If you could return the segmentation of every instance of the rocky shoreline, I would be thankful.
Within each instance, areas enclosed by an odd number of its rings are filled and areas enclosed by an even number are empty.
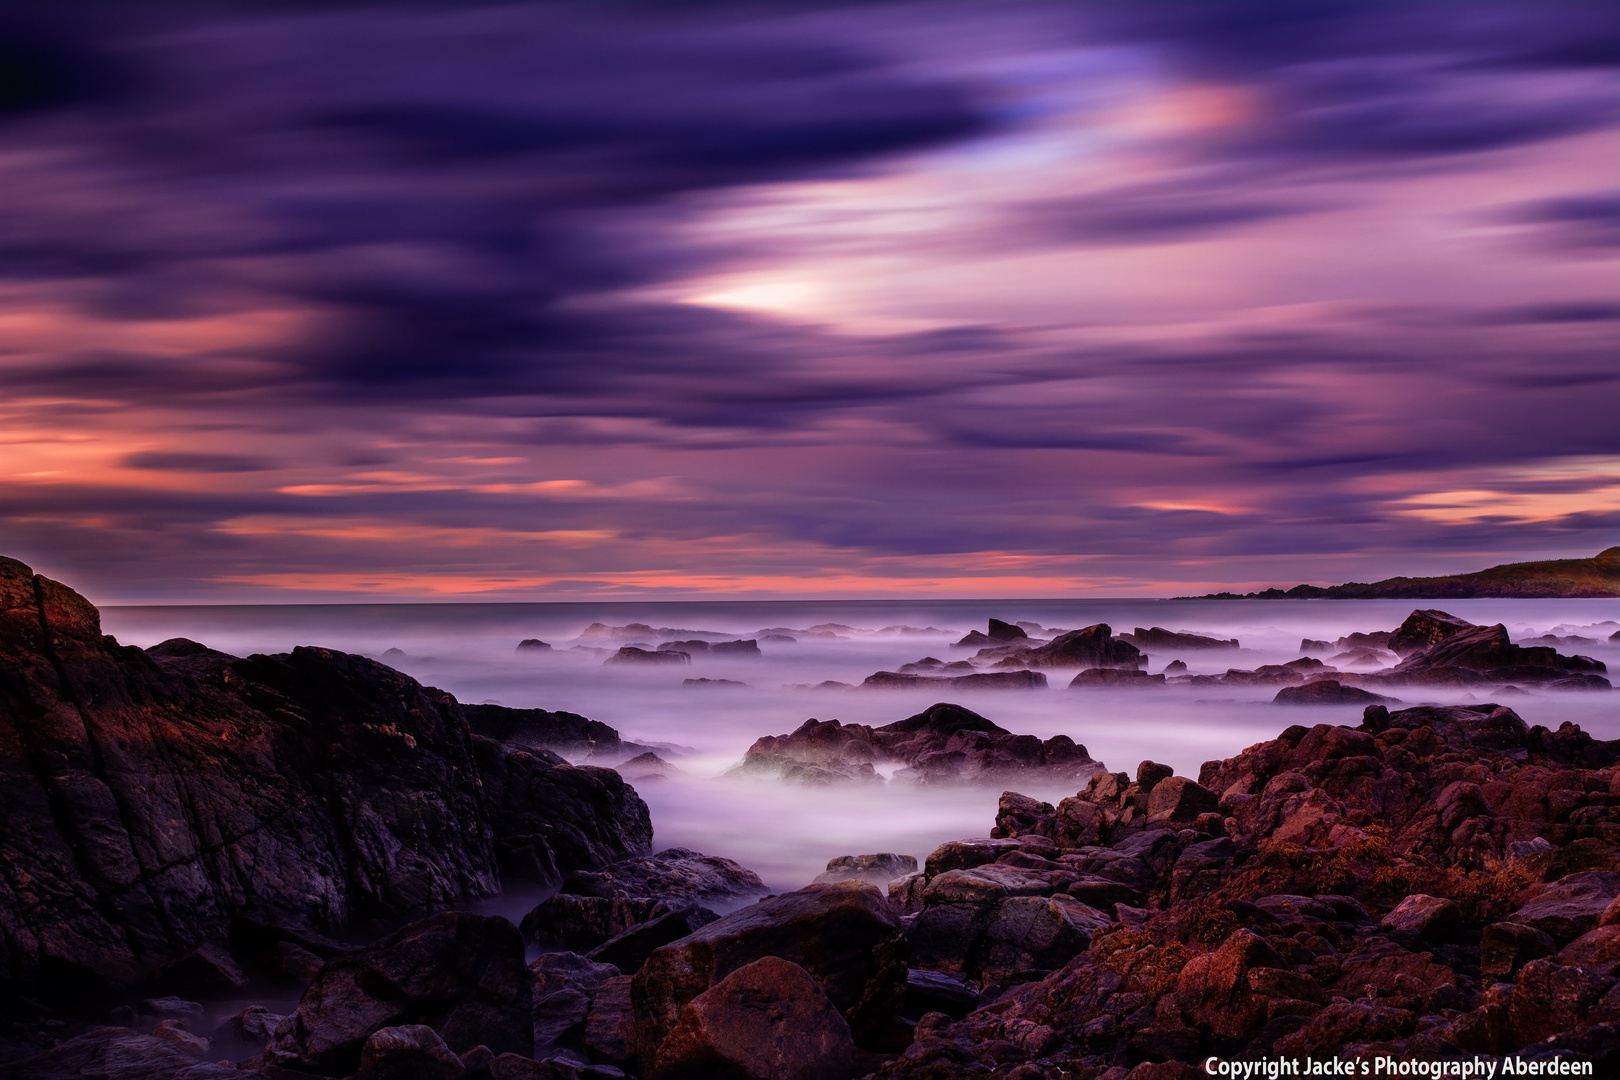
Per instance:
[[[818,721],[754,744],[741,770],[804,783],[860,782],[875,764],[898,765],[920,783],[1073,781],[1076,793],[1053,804],[1006,790],[984,836],[943,842],[923,862],[886,852],[836,858],[814,884],[772,897],[755,874],[728,859],[677,848],[651,853],[648,809],[613,769],[568,765],[551,746],[599,761],[646,751],[577,714],[469,706],[366,658],[316,649],[237,659],[179,639],[142,651],[101,636],[95,609],[65,587],[0,561],[0,799],[4,800],[1,1079],[351,1077],[368,1080],[751,1077],[1186,1080],[1205,1059],[1461,1060],[1477,1056],[1590,1062],[1598,1076],[1620,1069],[1620,742],[1598,742],[1570,723],[1548,731],[1503,706],[1337,706],[1345,723],[1295,727],[1186,777],[1151,761],[1113,773],[1072,742],[1017,735],[948,702],[884,727]],[[1569,666],[1426,615],[1380,642],[1456,672],[1480,654],[1568,676]],[[519,925],[465,909],[517,880],[556,888]],[[213,1028],[194,998],[250,994],[274,983],[283,990]],[[1103,626],[1066,641],[1058,652],[1098,654],[1138,670]]]

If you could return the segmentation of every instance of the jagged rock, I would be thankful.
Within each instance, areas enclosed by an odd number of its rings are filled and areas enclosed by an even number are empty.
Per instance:
[[[684,1005],[732,972],[767,955],[802,965],[848,1023],[857,1043],[875,1039],[902,1004],[906,977],[905,948],[898,917],[879,889],[863,882],[846,881],[812,886],[740,909],[653,953],[632,982],[632,997],[637,1021],[638,1057],[644,1063],[654,1060],[667,1034],[676,1026]]]
[[[844,782],[879,783],[874,763],[903,764],[894,777],[903,783],[989,782],[1021,775],[1041,774],[1049,778],[1083,780],[1098,768],[1085,749],[1063,734],[1046,740],[1011,734],[978,714],[953,703],[938,703],[921,713],[881,727],[811,719],[789,735],[763,737],[755,741],[734,774],[772,776],[804,783]]]
[[[482,1043],[495,1052],[529,1053],[533,1045],[531,976],[524,964],[524,946],[517,928],[503,918],[450,911],[409,925],[372,946],[328,962],[304,993],[291,1020],[268,1053],[277,1064],[302,1065],[319,1073],[355,1069],[368,1038],[381,1028],[422,1023],[432,1027],[457,1054]]]
[[[1120,635],[1120,640],[1126,641],[1140,649],[1150,651],[1227,649],[1235,649],[1240,647],[1239,639],[1222,639],[1200,634],[1170,631],[1160,627],[1145,629],[1138,627],[1130,634]]]
[[[1032,668],[1138,668],[1146,664],[1146,658],[1135,645],[1113,637],[1111,629],[1107,624],[1097,624],[1068,632],[1043,645],[1003,655],[980,656],[985,659],[1014,659],[1022,666]]]
[[[1436,609],[1420,609],[1412,612],[1396,630],[1390,634],[1385,645],[1391,651],[1402,657],[1425,650],[1441,641],[1474,627],[1471,623]]]
[[[1010,642],[1018,642],[1028,640],[1029,636],[1025,629],[1018,625],[991,618],[988,622],[987,632],[972,631],[960,640],[954,643],[956,647],[971,647],[1004,644]]]
[[[1504,625],[1461,628],[1426,648],[1412,654],[1387,672],[1377,673],[1376,682],[1383,685],[1474,685],[1486,683],[1547,684],[1574,677],[1607,687],[1607,680],[1601,678],[1607,667],[1602,662],[1581,656],[1565,657],[1549,646],[1524,647],[1512,644]]]
[[[1606,1068],[1620,1044],[1620,901],[1610,899],[1620,846],[1620,744],[1595,741],[1571,724],[1554,731],[1528,725],[1509,708],[1482,706],[1367,707],[1361,727],[1299,726],[1199,771],[1200,785],[1219,798],[1219,810],[1155,829],[1146,811],[1168,779],[1157,769],[1102,774],[1055,807],[1022,796],[1004,797],[996,822],[999,840],[950,845],[901,891],[925,904],[911,930],[912,965],[973,974],[983,962],[985,933],[999,905],[1045,903],[1036,892],[1054,869],[1076,872],[1066,891],[1102,909],[1111,901],[1117,921],[1094,930],[1088,948],[1040,979],[1012,987],[955,1022],[942,1015],[920,1016],[913,1045],[879,1075],[885,1080],[962,1080],[975,1075],[1045,1076],[1049,1069],[1120,1080],[1130,1067],[1191,1071],[1212,1052],[1224,1060],[1382,1055],[1412,1060],[1492,1055],[1540,1061],[1559,1053]],[[1541,919],[1552,935],[1519,918]]]
[[[190,642],[171,641],[146,652],[102,636],[97,610],[73,592],[12,560],[0,560],[0,662],[9,688],[0,709],[0,815],[7,823],[6,857],[12,881],[28,884],[0,890],[0,986],[38,989],[46,969],[51,990],[73,998],[86,987],[137,983],[205,943],[229,941],[238,924],[284,927],[292,939],[346,930],[356,916],[395,920],[495,892],[500,881],[549,868],[559,873],[591,862],[570,859],[631,854],[646,820],[644,804],[626,787],[605,801],[569,798],[544,805],[552,835],[578,834],[592,842],[536,858],[537,817],[491,791],[532,792],[556,766],[540,758],[479,754],[459,702],[375,661],[319,648],[239,660]],[[598,812],[636,818],[628,823],[596,819]],[[501,776],[480,775],[492,763]]]
[[[629,750],[617,730],[608,725],[571,712],[512,708],[490,704],[462,705],[462,710],[475,734],[531,750],[549,750],[573,760],[616,760]]]
[[[811,975],[794,963],[769,955],[734,970],[681,1008],[677,1021],[659,1047],[647,1073],[649,1080],[683,1080],[697,1076],[759,1080],[844,1080],[849,1074],[854,1048],[848,1024]]]

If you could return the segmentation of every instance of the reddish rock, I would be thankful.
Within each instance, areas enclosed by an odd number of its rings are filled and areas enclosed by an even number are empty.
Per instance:
[[[905,945],[898,916],[881,891],[864,882],[848,881],[813,886],[760,902],[727,915],[682,940],[656,950],[633,980],[632,995],[637,1021],[639,1059],[650,1063],[667,1033],[672,1029],[683,1006],[734,970],[767,955],[795,962],[807,970],[848,1023],[858,1043],[876,1038],[901,1005],[905,987]]]
[[[812,977],[799,965],[774,957],[765,957],[737,969],[685,1005],[646,1072],[649,1080],[686,1080],[700,1076],[723,1080],[845,1080],[849,1075],[854,1048],[849,1026]]]
[[[1408,932],[1433,941],[1441,941],[1457,926],[1460,917],[1457,905],[1448,899],[1419,894],[1410,894],[1380,921],[1380,929]]]

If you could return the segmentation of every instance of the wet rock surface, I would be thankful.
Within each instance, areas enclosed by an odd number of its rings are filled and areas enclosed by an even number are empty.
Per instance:
[[[1063,780],[1085,780],[1101,767],[1084,748],[1062,734],[1046,740],[1010,733],[986,718],[959,705],[939,702],[920,714],[880,727],[811,719],[791,734],[761,737],[749,749],[734,775],[779,778],[803,784],[881,783],[876,765],[899,765],[893,780],[903,783],[1001,782],[1021,775]]]

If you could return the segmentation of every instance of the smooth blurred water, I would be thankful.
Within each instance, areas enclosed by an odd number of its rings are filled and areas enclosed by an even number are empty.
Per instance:
[[[1150,653],[1150,672],[1179,657],[1197,674],[1292,660],[1302,638],[1332,640],[1349,632],[1393,629],[1418,606],[1437,606],[1475,623],[1504,623],[1517,641],[1551,632],[1597,638],[1598,644],[1558,648],[1599,658],[1620,673],[1620,645],[1607,640],[1620,626],[1620,600],[1321,601],[1125,600],[774,602],[111,607],[102,610],[105,629],[126,643],[146,646],[179,635],[237,655],[317,645],[379,657],[391,647],[405,652],[384,661],[465,701],[574,711],[615,726],[627,739],[670,744],[679,776],[636,784],[652,810],[658,846],[684,846],[737,858],[781,890],[804,884],[837,855],[892,850],[921,857],[944,840],[989,832],[1000,788],[806,788],[721,777],[759,736],[789,732],[811,717],[881,725],[911,715],[939,700],[955,700],[1017,733],[1072,736],[1112,769],[1129,771],[1149,757],[1194,777],[1205,760],[1228,757],[1294,723],[1359,723],[1360,708],[1274,706],[1275,687],[1210,686],[1104,691],[1066,689],[1072,671],[1052,671],[1045,691],[813,690],[791,688],[831,680],[857,684],[869,674],[928,656],[948,661],[973,655],[950,644],[993,617],[1070,629],[1106,621],[1119,633],[1150,625],[1241,640],[1240,650]],[[576,643],[610,651],[621,642],[575,639],[595,622],[752,636],[761,629],[835,623],[854,628],[837,639],[800,636],[796,644],[762,643],[762,658],[694,657],[691,667],[603,665],[604,652],[571,651]],[[1515,696],[1437,689],[1397,692],[1407,703],[1502,700],[1532,724],[1578,723],[1597,738],[1620,739],[1620,693],[1528,693]],[[740,680],[746,687],[685,687],[684,678]],[[553,644],[551,652],[515,652],[517,641],[534,636]],[[1052,800],[1074,792],[1028,783],[1024,793]],[[881,632],[895,626],[935,629],[928,633]],[[639,639],[651,647],[680,634]]]

